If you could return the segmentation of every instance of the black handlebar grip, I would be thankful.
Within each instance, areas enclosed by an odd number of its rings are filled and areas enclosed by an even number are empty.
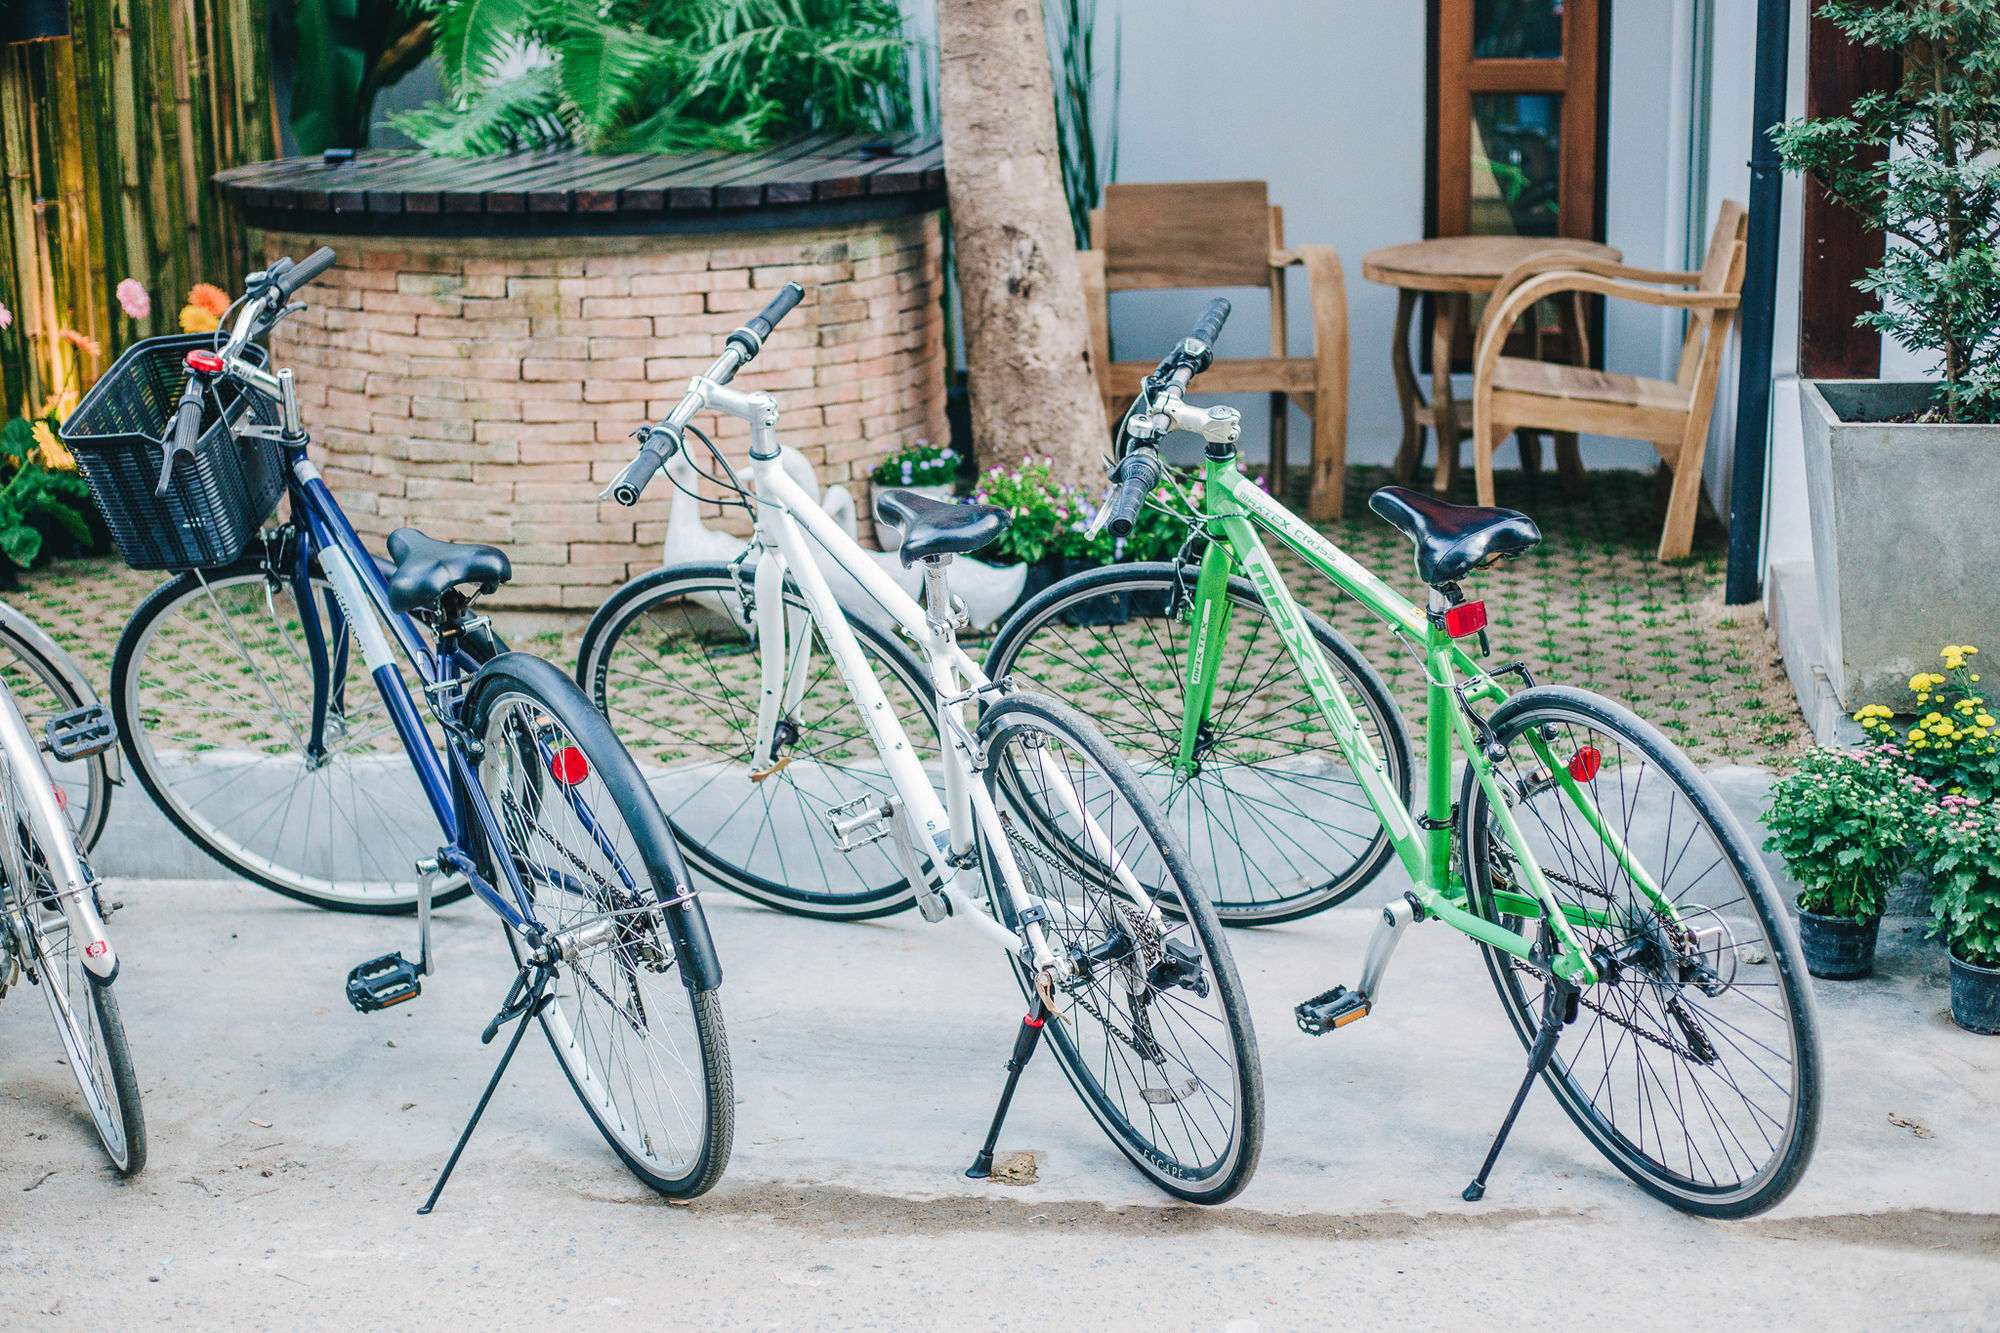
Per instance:
[[[636,456],[613,482],[611,489],[612,498],[622,505],[628,507],[637,503],[645,488],[679,446],[679,440],[667,430],[655,429],[649,431]]]
[[[336,252],[328,247],[321,247],[287,272],[279,276],[275,284],[282,297],[287,300],[298,290],[316,278],[336,261]]]
[[[1120,467],[1119,485],[1109,502],[1111,512],[1106,527],[1114,538],[1122,539],[1130,534],[1146,498],[1159,482],[1164,470],[1152,450],[1137,450],[1127,455]]]
[[[166,496],[177,459],[183,455],[191,457],[194,453],[203,410],[205,390],[202,380],[196,376],[190,376],[176,410],[170,434],[163,452],[162,465],[155,492],[156,496]]]
[[[1231,311],[1230,302],[1223,298],[1215,298],[1206,305],[1188,338],[1202,344],[1203,350],[1195,359],[1194,371],[1198,372],[1206,369],[1212,360],[1213,348]]]
[[[744,352],[746,361],[755,357],[777,324],[799,304],[805,294],[802,285],[794,281],[787,283],[766,307],[760,313],[730,335],[727,341],[737,344]]]

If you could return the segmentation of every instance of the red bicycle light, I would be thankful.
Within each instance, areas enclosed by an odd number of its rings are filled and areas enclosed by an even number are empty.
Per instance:
[[[224,368],[226,363],[221,356],[211,351],[193,350],[186,354],[184,362],[188,369],[201,374],[208,375],[220,373]]]
[[[1596,777],[1601,768],[1602,756],[1597,747],[1590,745],[1584,745],[1578,749],[1568,762],[1567,769],[1572,778],[1579,782],[1590,782]]]
[[[1447,609],[1443,615],[1443,621],[1447,634],[1454,638],[1466,637],[1477,633],[1487,627],[1487,617],[1483,599],[1458,604]]]
[[[556,780],[568,786],[574,786],[584,781],[589,776],[589,767],[586,757],[580,749],[574,746],[567,746],[553,753],[550,760],[551,773]]]

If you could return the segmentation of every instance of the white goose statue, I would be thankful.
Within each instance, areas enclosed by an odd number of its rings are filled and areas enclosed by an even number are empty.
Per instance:
[[[707,527],[700,512],[697,471],[682,449],[669,458],[665,468],[676,487],[662,549],[663,565],[697,561],[730,561],[742,552],[748,540]],[[961,557],[950,570],[951,589],[963,601],[974,632],[984,632],[1000,620],[1020,598],[1028,571],[1024,565],[996,566]],[[815,467],[800,451],[788,446],[781,450],[781,466],[807,496],[820,495],[819,505],[851,538],[858,534],[858,507],[853,493],[844,485],[829,486],[821,495]],[[886,620],[873,599],[850,574],[828,562],[820,565],[837,600],[874,620]],[[911,596],[919,595],[921,572],[904,566],[898,554],[864,550],[864,554]]]

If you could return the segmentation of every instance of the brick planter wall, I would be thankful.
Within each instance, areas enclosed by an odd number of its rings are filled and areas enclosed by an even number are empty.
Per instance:
[[[489,542],[510,552],[515,579],[493,602],[517,608],[593,608],[624,579],[658,565],[673,488],[660,478],[632,510],[596,497],[634,451],[630,431],[669,412],[691,377],[719,355],[726,334],[794,278],[807,295],[736,384],[778,399],[780,439],[814,461],[823,487],[840,481],[853,489],[869,536],[866,476],[877,457],[920,438],[945,439],[941,243],[936,213],[918,216],[781,230],[585,238],[318,237],[277,231],[253,234],[253,254],[305,256],[324,239],[340,252],[339,263],[302,294],[310,306],[274,334],[275,363],[296,369],[304,418],[328,484],[372,547],[397,526],[413,525],[438,538]],[[697,420],[739,465],[748,446],[747,425],[710,418]],[[748,535],[748,515],[704,504],[709,524]]]

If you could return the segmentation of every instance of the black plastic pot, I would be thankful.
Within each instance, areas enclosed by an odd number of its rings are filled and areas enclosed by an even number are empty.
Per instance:
[[[1130,616],[1130,593],[1111,594],[1107,593],[1078,603],[1062,613],[1062,619],[1066,624],[1077,627],[1125,624]],[[1100,562],[1088,559],[1065,558],[1060,561],[1061,575],[1065,578],[1100,568]]]
[[[1955,1023],[1966,1030],[1986,1035],[2000,1035],[2000,969],[1978,967],[1949,954],[1951,1011]]]
[[[1809,973],[1817,978],[1845,980],[1867,977],[1872,973],[1880,921],[1880,916],[1859,920],[1818,915],[1799,908],[1799,935]]]
[[[1051,558],[1028,564],[1022,594],[1015,606],[1023,605],[1062,577],[1062,561],[1056,558]]]

